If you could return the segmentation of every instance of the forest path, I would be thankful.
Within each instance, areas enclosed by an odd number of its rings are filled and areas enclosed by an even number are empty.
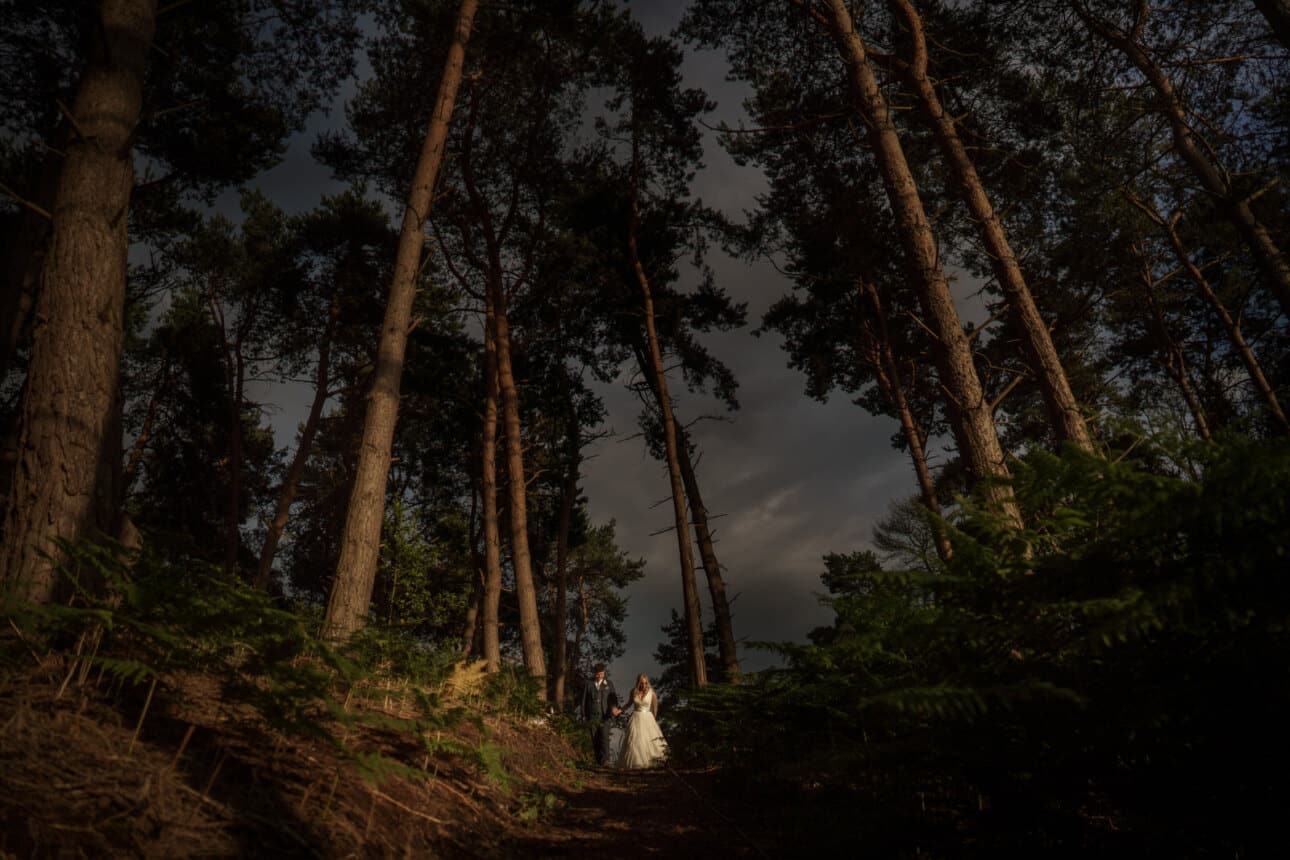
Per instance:
[[[717,772],[709,770],[680,770],[669,767],[647,770],[620,770],[598,767],[584,771],[585,777],[555,795],[555,810],[528,834],[517,837],[509,847],[508,856],[554,858],[621,857],[623,852],[679,858],[743,857],[760,858],[775,856],[737,815],[736,804],[719,789]],[[762,817],[761,836],[769,821]]]

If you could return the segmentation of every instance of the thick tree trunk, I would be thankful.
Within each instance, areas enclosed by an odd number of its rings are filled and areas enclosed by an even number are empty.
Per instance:
[[[1255,5],[1267,20],[1272,30],[1284,47],[1290,48],[1290,0],[1254,0]]]
[[[496,268],[489,278],[488,288],[492,295],[495,330],[497,373],[501,404],[503,429],[505,433],[512,554],[516,593],[519,609],[523,657],[526,668],[538,682],[539,696],[546,698],[546,677],[545,658],[541,641],[540,620],[527,531],[527,484],[524,468],[518,393],[511,364],[509,324],[506,306],[506,298],[502,288],[500,268]]]
[[[1241,236],[1264,274],[1268,287],[1280,305],[1283,314],[1290,317],[1290,265],[1266,227],[1253,211],[1248,199],[1238,194],[1208,153],[1214,152],[1197,135],[1187,115],[1187,110],[1172,81],[1138,41],[1148,13],[1146,3],[1142,4],[1133,30],[1128,33],[1119,32],[1091,14],[1080,0],[1072,0],[1073,9],[1092,31],[1125,55],[1140,72],[1157,95],[1160,108],[1170,127],[1176,150],[1207,192],[1218,200],[1229,221]]]
[[[486,394],[482,432],[482,456],[481,483],[482,491],[484,555],[485,561],[482,612],[482,647],[487,670],[497,672],[501,666],[499,624],[499,613],[502,582],[500,529],[498,519],[496,451],[498,416],[498,389],[495,324],[491,298],[486,298],[485,349],[485,384]]]
[[[938,556],[948,565],[953,556],[953,550],[945,529],[940,522],[941,509],[933,477],[928,463],[922,431],[905,394],[904,384],[892,346],[886,321],[886,313],[875,285],[866,278],[860,281],[860,289],[872,307],[877,325],[874,364],[880,388],[897,413],[916,473],[923,505],[936,518],[933,525]]]
[[[889,109],[867,57],[865,47],[843,0],[827,0],[830,29],[849,74],[851,83],[873,147],[923,313],[936,340],[935,357],[946,400],[947,412],[961,458],[972,481],[1009,477],[991,411],[974,365],[970,344],[964,332],[938,254],[935,239]],[[1022,522],[1010,488],[996,483],[988,488],[988,495],[1007,518],[1018,525]]]
[[[696,584],[684,488],[680,469],[677,433],[665,376],[665,369],[655,323],[654,308],[650,283],[640,258],[637,240],[639,221],[636,182],[632,190],[632,211],[628,234],[628,250],[641,294],[650,365],[646,375],[651,381],[658,404],[663,427],[683,590],[684,612],[687,634],[690,681],[695,688],[707,686],[707,677],[700,606]]]
[[[718,637],[719,653],[726,680],[735,683],[740,675],[736,642],[725,584],[709,527],[706,507],[702,499],[686,435],[683,429],[677,425],[679,462],[701,560],[707,579]]]
[[[928,73],[928,55],[921,17],[909,0],[889,0],[904,16],[914,46],[912,62],[900,64],[900,68],[917,95],[923,114],[929,122],[963,200],[976,222],[980,239],[990,259],[992,270],[1006,298],[1021,334],[1027,360],[1043,397],[1054,430],[1058,438],[1091,452],[1093,448],[1092,439],[1047,327],[1036,305],[1000,220],[995,212],[971,158],[958,133],[955,121],[944,108]]]
[[[58,551],[52,540],[86,538],[96,531],[114,532],[119,495],[120,453],[120,373],[128,244],[127,215],[134,178],[132,143],[141,108],[145,63],[155,30],[156,0],[103,0],[92,53],[72,107],[77,133],[68,145],[52,213],[52,229],[36,303],[29,370],[18,423],[17,463],[3,507],[0,547],[0,576],[17,594],[35,602],[48,602],[55,594]]]
[[[340,292],[338,288],[331,300],[327,322],[319,345],[315,379],[315,393],[310,409],[300,433],[297,448],[278,495],[274,515],[269,524],[260,554],[254,583],[257,588],[264,589],[269,586],[276,551],[287,524],[292,506],[312,450],[313,441],[320,423],[324,406],[329,396],[330,362],[331,345],[340,317]]]
[[[351,492],[336,573],[323,622],[323,635],[332,642],[345,642],[365,624],[375,581],[388,475],[406,345],[425,235],[423,229],[433,201],[433,192],[444,155],[449,125],[463,70],[465,52],[479,0],[462,0],[429,128],[417,164],[405,212],[368,402],[354,485]]]

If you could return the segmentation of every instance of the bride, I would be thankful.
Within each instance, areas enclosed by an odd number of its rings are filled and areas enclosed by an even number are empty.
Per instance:
[[[620,767],[629,769],[644,768],[660,763],[667,757],[667,745],[656,720],[659,702],[658,698],[652,689],[647,674],[640,674],[631,694],[631,710],[628,720]]]

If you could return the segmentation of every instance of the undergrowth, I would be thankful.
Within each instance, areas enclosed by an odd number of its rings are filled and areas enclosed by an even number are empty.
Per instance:
[[[975,846],[970,853],[1025,849],[1245,856],[1268,824],[1261,810],[1284,807],[1290,687],[1290,444],[1233,440],[1168,452],[1195,470],[1170,469],[1167,457],[1105,458],[1070,450],[1059,456],[1037,451],[1016,466],[1012,483],[1028,524],[1018,528],[984,505],[968,499],[951,527],[955,559],[937,574],[874,570],[857,574],[829,600],[837,616],[831,643],[823,645],[764,643],[785,658],[787,667],[755,674],[738,686],[715,686],[687,695],[670,738],[678,761],[720,764],[753,780],[776,780],[855,794],[857,810],[869,810],[871,837],[896,827],[926,835],[942,824],[946,844]]]
[[[307,608],[289,606],[211,566],[189,560],[173,561],[147,549],[129,551],[110,543],[62,543],[60,569],[70,599],[40,607],[3,598],[3,612],[22,637],[3,653],[9,669],[38,647],[67,656],[62,688],[91,680],[108,683],[113,694],[136,705],[143,694],[141,724],[150,708],[167,699],[183,701],[185,677],[196,674],[217,681],[224,709],[250,708],[269,731],[323,742],[373,784],[395,775],[416,781],[432,776],[423,769],[369,750],[356,749],[348,740],[360,729],[393,732],[419,740],[425,761],[442,752],[459,756],[505,787],[510,780],[479,716],[460,706],[445,704],[437,692],[458,661],[458,655],[428,647],[400,631],[371,625],[342,650],[317,637],[318,615]],[[491,679],[484,695],[494,707],[525,715],[533,708],[523,700],[528,689],[515,673],[504,672]],[[484,740],[478,745],[463,744],[445,732],[465,720],[474,722]],[[377,705],[392,698],[411,709],[412,716],[393,716]]]

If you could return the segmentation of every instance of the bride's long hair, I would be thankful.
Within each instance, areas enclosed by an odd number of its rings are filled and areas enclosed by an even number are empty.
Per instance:
[[[646,674],[641,673],[638,677],[633,693],[634,697],[643,698],[647,692],[651,690],[649,679]]]

